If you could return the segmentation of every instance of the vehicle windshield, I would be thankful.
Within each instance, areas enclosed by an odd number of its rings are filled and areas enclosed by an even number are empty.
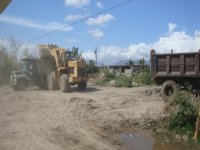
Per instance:
[[[20,65],[20,69],[21,71],[25,71],[25,72],[30,70],[30,65],[27,63],[21,63]]]
[[[66,54],[66,58],[69,60],[73,60],[74,58],[74,56],[72,52],[68,51]]]

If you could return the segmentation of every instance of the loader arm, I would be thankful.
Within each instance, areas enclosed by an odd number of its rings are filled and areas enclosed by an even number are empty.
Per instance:
[[[54,57],[56,64],[56,66],[57,68],[64,67],[66,66],[65,62],[63,62],[62,58],[66,57],[65,56],[66,50],[65,49],[61,49],[56,47],[51,49],[50,50],[50,54]]]

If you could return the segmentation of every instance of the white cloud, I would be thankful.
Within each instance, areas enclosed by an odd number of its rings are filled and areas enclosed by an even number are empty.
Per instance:
[[[177,25],[172,23],[169,23],[168,25],[169,33],[172,33],[175,29],[176,27],[177,29]]]
[[[80,8],[84,6],[86,6],[90,4],[90,0],[65,0],[65,5],[67,6]]]
[[[51,22],[44,24],[32,21],[33,20],[23,19],[25,18],[20,18],[13,16],[4,15],[0,15],[0,22],[2,22],[18,25],[27,27],[37,29],[48,31],[51,31],[56,30],[65,26],[66,26],[66,24],[62,24],[58,22]],[[73,27],[66,27],[68,28],[64,28],[63,31],[69,31],[73,30]]]
[[[97,7],[101,9],[102,8],[104,8],[104,6],[101,2],[97,1],[96,3]]]
[[[97,29],[93,29],[95,30],[90,30],[89,33],[91,33],[93,37],[97,38],[101,38],[104,34],[101,30]]]
[[[110,21],[114,19],[114,17],[110,14],[106,14],[104,15],[100,15],[96,18],[90,18],[85,22],[89,25],[101,25],[105,24]]]
[[[195,36],[196,38],[200,38],[200,31],[196,30],[195,32]]]
[[[88,16],[87,14],[70,14],[66,16],[65,20],[68,21],[72,21],[82,19]]]
[[[184,31],[174,32],[170,32],[172,33],[168,35],[163,37],[160,37],[159,40],[152,43],[146,43],[132,44],[127,47],[120,47],[112,45],[108,46],[102,46],[99,48],[98,55],[99,64],[103,63],[107,65],[116,64],[120,61],[126,61],[131,58],[132,59],[140,59],[144,57],[147,60],[151,59],[150,58],[150,51],[151,49],[155,49],[157,53],[170,53],[172,48],[175,53],[182,52],[191,52],[198,51],[200,48],[200,31],[196,30],[194,34],[195,35],[189,35]],[[84,58],[88,60],[91,59],[95,60],[95,56],[93,51],[87,51],[83,53]]]

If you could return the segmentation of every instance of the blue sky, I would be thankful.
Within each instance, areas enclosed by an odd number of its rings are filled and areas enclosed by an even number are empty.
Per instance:
[[[125,5],[80,23],[64,30],[30,43],[27,44],[31,45],[44,44],[56,44],[62,47],[70,48],[74,46],[79,48],[84,51],[84,55],[85,59],[94,59],[94,52],[95,47],[98,47],[99,63],[110,64],[114,64],[121,60],[126,60],[132,58],[136,58],[149,57],[149,49],[154,48],[160,52],[166,52],[171,49],[175,49],[176,52],[185,51],[197,51],[200,47],[200,8],[199,10],[200,0],[134,0],[134,1]],[[0,16],[0,38],[2,43],[12,37],[17,40],[17,42],[22,43],[41,35],[74,22],[78,20],[113,6],[124,1],[125,0],[58,0],[60,1],[52,0],[42,0],[44,1],[36,0],[32,1],[22,0],[19,1],[13,0],[3,13]]]

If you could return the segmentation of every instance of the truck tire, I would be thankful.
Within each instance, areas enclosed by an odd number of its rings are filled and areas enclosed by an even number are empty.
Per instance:
[[[177,86],[175,82],[171,80],[168,80],[164,82],[161,89],[161,95],[164,100],[166,103],[169,102],[172,97],[172,96],[176,90],[177,88]]]
[[[26,87],[26,81],[22,79],[20,79],[17,83],[17,84],[15,88],[20,91],[24,91]]]
[[[78,89],[81,90],[85,90],[87,86],[87,82],[81,82],[79,83],[78,84]]]
[[[12,85],[12,87],[14,91],[18,91],[18,89],[17,85]]]
[[[60,89],[61,91],[67,93],[65,92],[70,92],[70,87],[68,75],[64,74],[62,74],[60,78],[60,82],[59,86],[60,84]]]
[[[44,83],[40,81],[38,84],[39,88],[43,90],[47,89],[47,84]]]
[[[55,90],[55,84],[56,86],[54,76],[52,73],[50,73],[47,78],[47,88],[50,90]]]

